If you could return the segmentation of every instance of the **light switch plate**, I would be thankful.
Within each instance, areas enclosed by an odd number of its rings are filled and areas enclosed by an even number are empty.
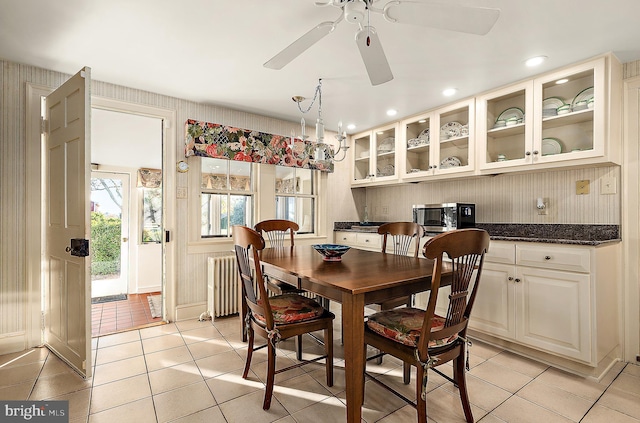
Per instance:
[[[589,190],[590,182],[589,180],[580,180],[576,181],[576,195],[585,195],[589,194]]]
[[[186,199],[187,197],[187,188],[185,187],[177,187],[177,198],[180,199]]]
[[[615,177],[603,177],[602,176],[601,181],[600,193],[604,195],[607,194],[616,194],[617,190],[616,179]]]

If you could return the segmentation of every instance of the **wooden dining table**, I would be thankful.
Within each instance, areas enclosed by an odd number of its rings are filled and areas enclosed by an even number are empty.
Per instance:
[[[361,423],[362,413],[365,358],[364,337],[364,305],[377,303],[430,289],[434,261],[426,259],[368,251],[352,248],[342,256],[342,260],[338,262],[328,262],[311,246],[282,247],[262,249],[261,258],[264,273],[304,290],[312,292],[342,304],[342,311],[345,366],[347,423]],[[450,275],[451,270],[444,268],[442,276]]]

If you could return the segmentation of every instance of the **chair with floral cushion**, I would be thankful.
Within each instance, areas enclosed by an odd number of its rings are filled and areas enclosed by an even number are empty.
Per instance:
[[[265,246],[265,241],[259,233],[248,227],[235,225],[232,230],[234,244],[243,295],[248,309],[245,317],[248,339],[248,349],[243,378],[247,378],[251,363],[253,351],[266,347],[268,352],[266,387],[263,409],[269,409],[273,392],[275,374],[313,362],[325,359],[326,381],[328,386],[333,386],[333,321],[335,316],[312,299],[293,293],[269,296],[262,272],[259,253]],[[320,330],[324,331],[325,354],[312,360],[304,360],[297,364],[276,371],[276,349],[280,341],[293,337]],[[255,333],[265,339],[267,344],[254,348]]]
[[[426,395],[428,370],[432,369],[455,384],[458,388],[466,420],[471,423],[473,419],[467,391],[465,373],[468,368],[468,347],[470,343],[466,337],[468,321],[480,282],[480,278],[485,255],[489,246],[489,236],[486,231],[478,229],[462,229],[441,234],[427,241],[424,248],[424,256],[435,261],[431,281],[430,295],[426,310],[408,307],[382,311],[368,317],[365,326],[365,343],[374,347],[386,354],[390,354],[417,368],[416,402],[411,401],[398,394],[417,408],[418,423],[427,423]],[[451,292],[448,296],[448,307],[445,317],[434,314],[440,288],[450,281]],[[453,380],[434,368],[453,360]],[[450,269],[453,273],[445,278],[441,278],[442,272],[448,273]],[[393,390],[373,377],[371,380]]]
[[[289,240],[288,245],[295,246],[294,233],[299,230],[299,226],[296,222],[280,219],[271,219],[269,220],[264,220],[256,224],[254,228],[259,234],[264,235],[269,242],[271,247],[280,248],[285,247],[287,239]],[[272,277],[267,277],[267,286],[270,291],[277,295],[281,295],[287,293],[295,293],[300,294],[305,292],[285,282],[276,279]],[[297,340],[296,355],[298,360],[302,360],[302,337],[300,336]],[[316,295],[316,299],[329,311],[329,300]],[[318,337],[311,335],[319,344],[323,345],[323,341]],[[243,328],[243,341],[246,341],[246,335]],[[247,312],[243,303],[243,315]]]
[[[383,254],[387,252],[387,246],[390,242],[392,246],[391,250],[393,254],[402,255],[408,255],[412,241],[414,245],[413,257],[418,257],[420,240],[424,234],[424,230],[422,226],[414,222],[389,222],[381,225],[378,229],[378,234],[383,235],[382,250]],[[379,304],[381,310],[388,310],[403,305],[411,308],[412,302],[412,296],[405,296],[398,298],[393,298]],[[410,384],[410,365],[405,363],[403,374],[404,384]],[[381,364],[383,356],[379,356],[377,363]]]

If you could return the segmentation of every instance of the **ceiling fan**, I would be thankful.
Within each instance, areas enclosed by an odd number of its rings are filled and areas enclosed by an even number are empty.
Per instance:
[[[370,12],[381,14],[389,22],[415,25],[480,35],[484,35],[490,31],[500,15],[500,9],[468,6],[437,2],[424,2],[393,0],[388,2],[380,9],[373,6],[374,0],[326,0],[314,2],[318,6],[331,6],[341,9],[341,14],[334,22],[328,21],[320,23],[295,41],[264,64],[265,68],[281,69],[313,45],[332,32],[342,20],[358,25],[359,29],[356,34],[355,40],[368,73],[372,85],[378,85],[392,80],[393,76],[376,30],[369,23]]]

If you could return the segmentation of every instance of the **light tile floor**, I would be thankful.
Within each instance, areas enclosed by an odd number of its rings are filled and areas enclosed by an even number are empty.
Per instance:
[[[345,421],[345,388],[339,323],[335,323],[335,383],[332,388],[325,385],[324,367],[320,364],[309,365],[278,375],[271,410],[261,410],[267,361],[264,350],[256,351],[249,380],[241,379],[247,345],[240,340],[240,318],[234,317],[207,322],[185,321],[93,338],[94,376],[88,380],[82,379],[45,348],[37,348],[25,352],[0,356],[0,400],[70,400],[70,422],[136,422],[249,422],[253,423],[338,422]],[[599,383],[572,375],[476,341],[471,349],[471,369],[467,376],[475,420],[485,423],[528,422],[640,423],[640,366],[619,362]],[[416,421],[415,410],[369,380],[366,384],[363,421],[387,423]],[[430,423],[465,422],[456,388],[435,373],[429,379],[428,410]],[[410,398],[414,396],[414,384],[402,385],[400,361],[386,357],[382,365],[368,364],[368,370],[397,388]],[[293,341],[282,342],[278,355],[278,368],[294,363]],[[320,354],[322,349],[308,337],[304,347],[307,354]]]

